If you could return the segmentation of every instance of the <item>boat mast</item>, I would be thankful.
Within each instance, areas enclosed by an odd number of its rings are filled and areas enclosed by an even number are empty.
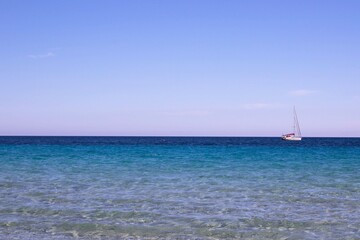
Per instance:
[[[293,115],[294,119],[293,124],[293,133],[296,134],[296,116],[295,105],[293,108]]]
[[[301,137],[301,132],[300,127],[298,122],[297,113],[296,115],[295,105],[294,108],[294,131],[296,127],[297,129],[297,135]]]

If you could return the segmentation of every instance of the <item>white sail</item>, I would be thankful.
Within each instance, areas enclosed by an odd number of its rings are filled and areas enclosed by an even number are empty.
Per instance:
[[[300,128],[296,111],[295,106],[294,107],[294,118],[293,129],[293,133],[286,134],[282,135],[282,139],[284,140],[288,140],[299,141],[302,139],[301,131]]]

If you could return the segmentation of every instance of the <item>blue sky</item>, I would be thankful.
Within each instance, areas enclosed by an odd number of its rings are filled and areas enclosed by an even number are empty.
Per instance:
[[[360,136],[360,1],[351,0],[339,1],[279,1],[218,1],[208,0],[186,1],[136,1],[21,1],[0,1],[0,135],[134,135],[249,136],[278,136],[290,130],[292,125],[292,106],[296,105],[303,136]]]

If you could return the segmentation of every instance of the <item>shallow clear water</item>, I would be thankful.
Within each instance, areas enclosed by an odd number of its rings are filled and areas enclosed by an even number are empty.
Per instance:
[[[108,137],[0,137],[0,239],[158,239],[360,239],[360,138],[306,138],[300,142],[287,142],[274,138],[174,138]]]

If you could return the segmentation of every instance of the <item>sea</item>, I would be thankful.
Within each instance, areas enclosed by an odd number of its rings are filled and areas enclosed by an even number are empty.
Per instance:
[[[0,239],[284,239],[360,239],[360,138],[304,138],[299,142],[283,141],[279,138],[235,137],[0,137]]]

